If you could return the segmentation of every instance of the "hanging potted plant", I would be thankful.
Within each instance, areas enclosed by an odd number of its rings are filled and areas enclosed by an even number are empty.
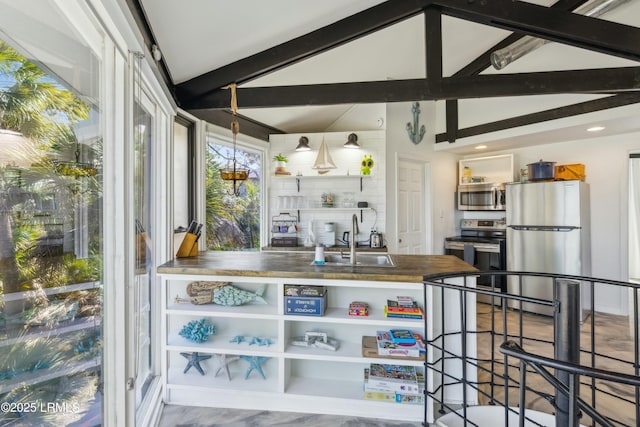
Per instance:
[[[273,157],[273,159],[276,163],[275,173],[278,174],[287,174],[286,167],[286,163],[288,162],[288,158],[281,153],[279,153]]]

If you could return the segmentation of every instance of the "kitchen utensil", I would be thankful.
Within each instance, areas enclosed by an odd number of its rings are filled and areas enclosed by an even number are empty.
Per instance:
[[[555,166],[556,162],[543,161],[542,159],[538,162],[528,164],[528,179],[531,181],[547,180],[551,180],[555,178]]]
[[[349,238],[350,232],[349,231],[345,231],[343,232],[342,241],[347,243],[347,246],[349,242]]]
[[[372,231],[370,235],[370,247],[373,248],[379,248],[383,247],[383,238],[382,234],[376,231]]]

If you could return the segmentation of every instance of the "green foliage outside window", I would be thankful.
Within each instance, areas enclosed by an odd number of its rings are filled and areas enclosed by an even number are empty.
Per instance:
[[[236,153],[237,158],[242,167],[247,167],[250,171],[249,178],[241,184],[240,197],[230,195],[230,183],[220,178],[220,169],[224,168],[233,155],[232,151],[229,146],[209,142],[207,153],[206,191],[207,203],[207,250],[260,250],[261,176],[261,167],[259,154],[238,149]]]

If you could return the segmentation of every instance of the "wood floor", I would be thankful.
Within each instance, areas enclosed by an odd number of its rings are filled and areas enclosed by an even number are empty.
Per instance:
[[[601,313],[596,313],[594,317],[595,355],[593,359],[596,368],[619,373],[634,374],[633,338],[628,317]],[[594,397],[596,410],[605,416],[617,421],[622,425],[637,426],[640,421],[636,419],[637,402],[635,387],[601,380],[596,381],[595,393],[591,394],[593,388],[589,378],[581,376],[580,398],[590,403]],[[518,311],[507,310],[507,333],[517,342],[520,336],[528,338],[521,341],[525,351],[550,358],[554,357],[553,337],[554,331],[552,317],[522,312],[523,322],[522,334],[520,331]],[[503,356],[498,349],[503,340],[503,315],[500,309],[495,310],[494,327],[491,323],[491,305],[478,303],[478,331],[494,331],[498,334],[493,337],[494,345],[494,357],[498,364],[493,375],[481,369],[478,376],[481,391],[487,394],[480,397],[480,404],[488,404],[491,400],[491,391],[498,402],[505,402]],[[554,413],[554,408],[543,395],[555,396],[555,390],[538,374],[528,368],[527,375],[526,407],[548,413]],[[518,360],[511,358],[508,361],[509,390],[508,395],[509,406],[518,406],[519,370]],[[580,327],[581,365],[591,366],[592,361],[590,351],[592,326],[590,317]],[[478,359],[486,361],[479,363],[480,367],[490,370],[491,348],[491,335],[482,332],[478,337]],[[586,426],[591,420],[585,415],[580,421]],[[489,384],[494,384],[493,390]]]

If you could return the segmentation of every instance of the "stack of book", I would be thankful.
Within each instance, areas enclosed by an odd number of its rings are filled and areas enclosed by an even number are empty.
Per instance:
[[[398,296],[395,300],[388,300],[384,310],[386,318],[396,318],[419,319],[424,319],[424,315],[423,311],[411,297]]]
[[[417,368],[413,366],[378,364],[370,364],[370,368],[365,368],[364,373],[364,398],[368,400],[381,400],[395,403],[412,404],[422,404],[424,401],[424,375]]]

